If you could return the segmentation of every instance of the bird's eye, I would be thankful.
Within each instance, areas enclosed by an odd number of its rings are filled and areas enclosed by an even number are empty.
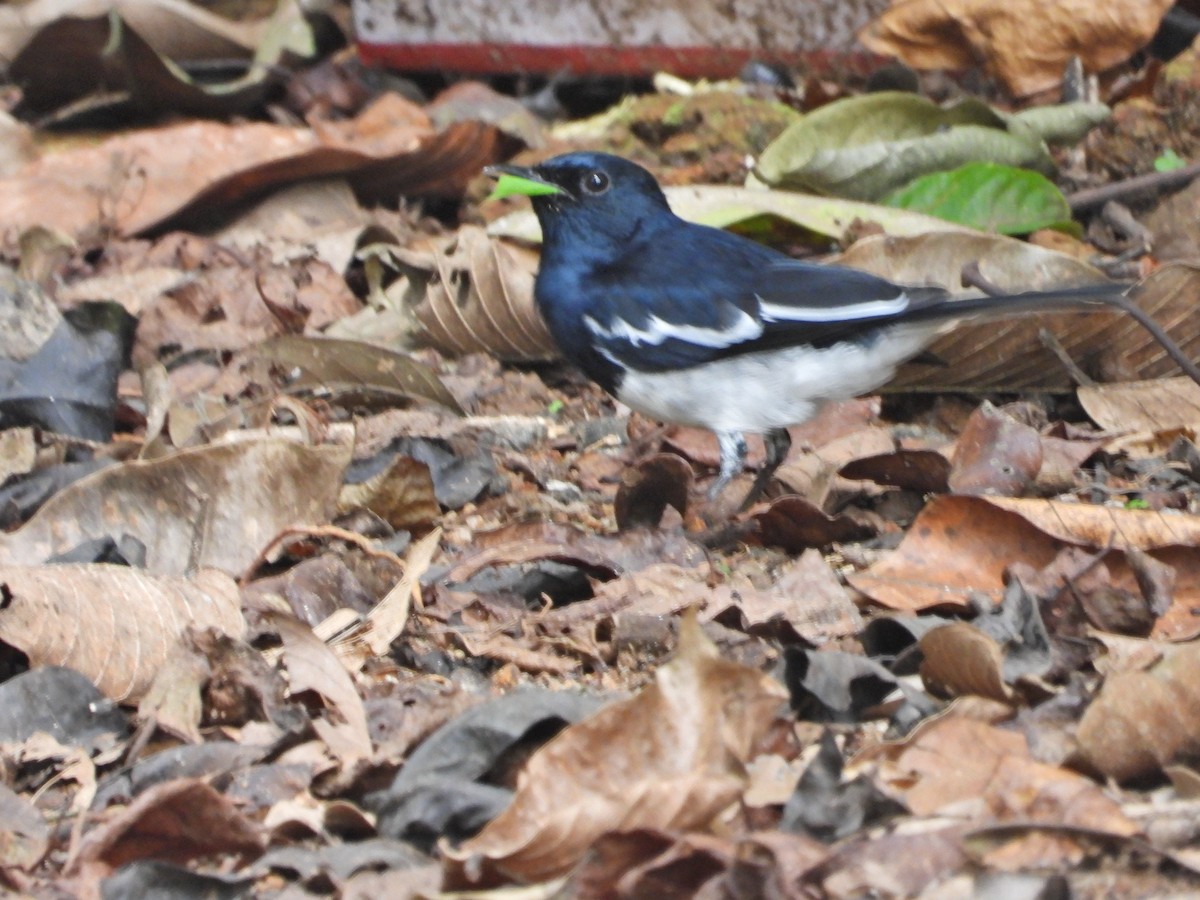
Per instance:
[[[600,195],[607,191],[610,186],[610,180],[607,174],[601,171],[592,171],[583,176],[581,182],[581,186],[584,192],[593,195]]]

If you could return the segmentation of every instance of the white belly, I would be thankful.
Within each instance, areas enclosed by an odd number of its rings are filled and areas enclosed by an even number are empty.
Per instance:
[[[825,401],[850,398],[877,389],[890,380],[899,365],[920,352],[939,329],[939,325],[897,326],[867,346],[849,342],[822,349],[796,347],[731,357],[703,367],[663,373],[626,372],[617,397],[629,407],[660,421],[704,427],[717,432],[758,433],[801,423],[811,418]]]

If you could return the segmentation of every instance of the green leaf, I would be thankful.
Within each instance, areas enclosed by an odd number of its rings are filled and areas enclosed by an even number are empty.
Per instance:
[[[510,174],[501,174],[492,193],[488,199],[493,200],[517,195],[530,197],[563,193],[562,189],[556,185]]]
[[[1154,160],[1154,171],[1161,173],[1173,171],[1186,167],[1186,161],[1179,157],[1173,149],[1168,149]]]
[[[1042,175],[1034,171],[989,163],[974,162],[953,170],[919,177],[887,198],[886,203],[897,208],[920,212],[981,230],[1011,235],[1028,233],[1041,228],[1074,228],[1069,205],[1057,187]]]
[[[1054,166],[1045,143],[1071,142],[1110,113],[1102,104],[1067,104],[1009,116],[971,98],[943,108],[917,95],[898,92],[883,92],[841,100],[821,107],[787,128],[760,156],[754,173],[769,185],[863,200],[877,200],[919,176],[949,169],[975,160],[1052,172]]]

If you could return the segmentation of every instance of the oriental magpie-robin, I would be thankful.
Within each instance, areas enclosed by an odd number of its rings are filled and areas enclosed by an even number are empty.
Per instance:
[[[791,448],[787,427],[809,420],[826,400],[850,398],[885,385],[900,364],[919,354],[937,333],[964,316],[1119,306],[1124,285],[1102,284],[1061,290],[963,299],[937,287],[904,287],[859,270],[798,260],[734,234],[681,220],[673,213],[652,174],[634,163],[609,154],[580,152],[559,156],[533,167],[495,166],[484,171],[499,179],[496,195],[529,195],[543,232],[543,249],[535,287],[536,303],[563,355],[622,403],[659,421],[705,427],[717,435],[721,455],[720,472],[709,493],[714,499],[744,464],[747,451],[744,434],[762,434],[768,457],[742,507],[757,497]]]

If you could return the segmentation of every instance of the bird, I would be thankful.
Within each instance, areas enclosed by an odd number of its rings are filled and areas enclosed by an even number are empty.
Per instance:
[[[652,173],[629,159],[601,152],[570,152],[532,166],[494,165],[483,172],[498,181],[492,196],[528,195],[542,230],[542,251],[534,286],[534,301],[561,353],[622,404],[660,422],[701,427],[715,433],[720,451],[719,470],[707,493],[711,502],[745,468],[748,434],[762,435],[767,457],[740,508],[744,511],[759,497],[791,449],[790,427],[811,419],[824,403],[863,395],[886,385],[901,364],[920,355],[936,335],[962,319],[981,315],[1093,309],[1106,306],[1126,308],[1125,285],[1114,282],[1005,295],[964,298],[940,287],[902,285],[854,268],[791,258],[782,252],[736,234],[678,218]]]

